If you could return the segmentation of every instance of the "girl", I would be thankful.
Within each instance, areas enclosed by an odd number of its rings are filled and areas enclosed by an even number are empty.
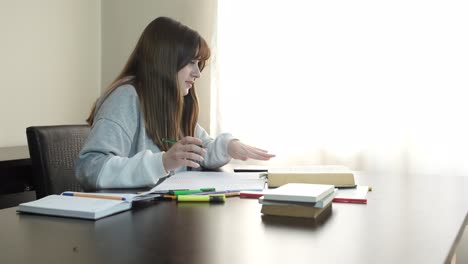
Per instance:
[[[132,188],[156,185],[163,178],[174,172],[186,170],[188,168],[217,168],[226,164],[233,158],[243,160],[251,159],[268,160],[274,156],[266,151],[244,144],[227,133],[219,135],[216,139],[212,139],[202,127],[197,123],[199,110],[198,101],[195,89],[195,82],[199,77],[210,55],[210,50],[206,42],[197,32],[178,22],[166,17],[161,17],[152,21],[144,31],[124,68],[103,96],[96,102],[87,121],[92,127],[87,140],[80,153],[76,166],[76,176],[86,191],[107,188]]]

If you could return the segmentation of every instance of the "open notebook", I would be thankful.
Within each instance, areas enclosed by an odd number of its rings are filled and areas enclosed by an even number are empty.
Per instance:
[[[23,213],[29,213],[56,216],[89,219],[95,220],[124,211],[131,209],[132,205],[132,202],[146,200],[154,199],[160,196],[159,194],[151,194],[145,193],[141,194],[119,193],[92,193],[70,192],[65,192],[60,195],[50,195],[34,201],[20,204],[17,211]]]
[[[191,189],[214,188],[218,191],[223,191],[234,190],[238,191],[243,190],[262,190],[265,188],[266,178],[261,176],[259,173],[242,173],[220,172],[192,171],[187,171],[174,174],[166,179],[160,184],[153,188],[152,188],[151,192],[155,192],[162,191],[180,189]]]
[[[104,199],[58,195],[50,195],[35,201],[19,204],[17,212],[40,214],[56,216],[79,218],[96,220],[116,213],[131,209],[132,203],[129,201],[123,201]]]

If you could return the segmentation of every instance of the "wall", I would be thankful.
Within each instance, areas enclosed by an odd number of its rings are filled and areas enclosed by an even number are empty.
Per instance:
[[[213,33],[213,28],[216,10],[216,0],[200,0],[196,1],[188,0],[141,0],[137,1],[117,0],[102,0],[102,92],[108,86],[122,69],[135,45],[141,33],[149,22],[160,16],[167,16],[175,19],[196,30],[210,43]],[[208,64],[197,83],[197,92],[199,96],[200,106],[200,110],[199,123],[208,131],[210,127],[210,66]]]
[[[187,0],[158,1],[150,0],[131,1],[121,0],[45,0],[41,1],[27,0],[16,1],[0,0],[0,31],[2,35],[0,41],[0,141],[0,147],[27,145],[25,130],[27,126],[83,123],[93,102],[123,67],[141,32],[150,21],[159,16],[168,16],[178,20],[198,31],[210,43],[212,38],[216,7],[216,0],[191,1]],[[200,101],[200,122],[208,131],[210,126],[210,66],[208,65],[197,84]]]
[[[36,125],[83,123],[93,102],[99,93],[100,81],[100,1],[92,0],[26,0],[16,1],[0,0],[0,30],[1,34],[0,47],[0,147],[23,145],[27,144],[25,133],[26,127]]]

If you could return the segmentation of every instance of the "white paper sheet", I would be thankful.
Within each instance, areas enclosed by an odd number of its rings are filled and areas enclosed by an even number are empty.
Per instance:
[[[158,191],[184,189],[214,188],[218,191],[235,190],[264,190],[266,180],[262,177],[260,173],[241,173],[219,172],[188,171],[186,172],[176,173],[157,186],[152,188],[151,192]]]

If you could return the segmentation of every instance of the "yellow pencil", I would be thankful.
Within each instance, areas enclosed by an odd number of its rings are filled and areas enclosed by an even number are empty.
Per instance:
[[[240,196],[240,192],[231,192],[223,194],[226,196],[224,197],[231,197]]]
[[[164,200],[176,200],[177,198],[177,196],[173,195],[164,195],[162,196]]]
[[[112,200],[116,200],[125,201],[126,199],[125,197],[113,196],[102,195],[96,194],[81,193],[69,192],[65,192],[61,194],[65,196],[72,196],[90,198],[105,199]]]

